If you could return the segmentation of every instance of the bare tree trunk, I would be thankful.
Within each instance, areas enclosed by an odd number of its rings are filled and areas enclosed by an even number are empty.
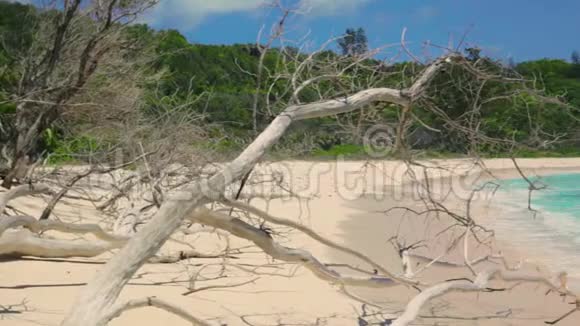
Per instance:
[[[395,143],[395,154],[402,156],[406,155],[405,154],[407,142],[406,144],[406,136],[409,120],[410,109],[411,110],[410,105],[404,107],[401,111],[401,113],[398,126],[397,127]]]
[[[14,162],[4,177],[2,184],[2,188],[10,189],[13,185],[16,180],[22,175],[22,171],[26,171],[28,166],[28,156],[16,155],[15,154],[15,158]]]
[[[68,1],[48,1],[59,14],[54,17],[50,15],[36,17],[37,21],[29,22],[39,25],[22,63],[20,81],[15,89],[10,91],[17,104],[14,126],[16,133],[16,139],[12,153],[12,163],[5,175],[2,186],[9,189],[21,172],[26,171],[30,160],[34,155],[43,132],[58,119],[63,109],[80,94],[84,92],[84,87],[100,66],[106,65],[107,60],[122,52],[122,29],[129,25],[138,15],[155,4],[157,0],[134,0],[128,4],[119,0],[93,1],[72,0]],[[92,28],[78,28],[80,24],[90,23]],[[81,17],[88,19],[77,19]]]
[[[150,257],[154,255],[170,236],[181,224],[184,219],[192,216],[197,208],[204,204],[218,199],[228,185],[241,178],[252,168],[271,146],[279,140],[293,121],[329,116],[353,111],[377,102],[389,102],[408,107],[412,98],[418,97],[426,85],[433,77],[446,58],[441,58],[433,64],[437,68],[429,67],[412,88],[404,92],[396,89],[380,88],[364,90],[347,98],[335,99],[322,102],[290,106],[274,119],[270,124],[238,157],[209,179],[196,182],[167,198],[148,224],[127,243],[105,266],[83,290],[71,308],[63,322],[62,326],[101,326],[106,324],[104,317],[111,310],[123,288],[136,272]]]
[[[28,112],[32,109],[26,103],[22,103],[17,106],[15,128],[17,133],[13,151],[12,164],[3,180],[2,187],[9,189],[11,188],[15,181],[24,175],[30,163],[30,159],[34,146],[39,139],[40,133],[38,129],[39,128],[44,117],[42,113],[38,114],[33,120],[27,118],[27,116],[34,112]]]

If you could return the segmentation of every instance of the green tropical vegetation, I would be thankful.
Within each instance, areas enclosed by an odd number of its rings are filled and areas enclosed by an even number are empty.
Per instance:
[[[580,107],[580,56],[574,51],[569,62],[561,59],[546,59],[517,63],[512,67],[493,58],[484,57],[477,48],[465,49],[466,58],[487,74],[505,77],[483,81],[464,67],[454,67],[445,71],[435,79],[429,93],[429,101],[420,101],[412,110],[413,116],[405,131],[409,148],[433,155],[463,155],[475,150],[488,156],[502,156],[513,150],[525,156],[544,155],[566,156],[579,154],[578,145],[580,114],[574,109]],[[191,43],[176,30],[155,30],[144,24],[135,24],[124,31],[126,40],[139,40],[134,49],[123,54],[126,61],[132,60],[147,47],[151,55],[146,62],[140,62],[140,71],[148,75],[137,84],[142,95],[137,108],[144,119],[154,122],[165,119],[179,121],[185,116],[197,123],[205,136],[202,142],[190,145],[211,148],[220,152],[237,151],[255,135],[254,121],[261,130],[292,100],[286,76],[296,72],[309,55],[294,48],[263,48],[252,44],[212,45]],[[370,87],[405,87],[423,68],[422,64],[414,62],[400,62],[388,65],[374,58],[358,58],[368,50],[366,31],[353,28],[346,31],[345,37],[337,42],[336,51],[328,50],[317,53],[311,65],[298,72],[302,81],[314,75],[342,71],[339,77],[321,81],[314,87],[305,87],[297,97],[300,102],[312,102],[322,98],[339,97]],[[274,150],[281,156],[289,152],[296,156],[364,156],[363,144],[364,131],[370,126],[379,123],[396,127],[402,116],[388,105],[377,105],[362,113],[352,113],[343,117],[318,119],[297,124]],[[36,24],[29,23],[44,14],[29,5],[0,1],[0,142],[10,142],[13,137],[11,130],[15,110],[14,91],[22,73],[18,54],[30,49]],[[53,124],[44,135],[38,150],[43,156],[52,153],[66,161],[74,160],[73,152],[87,152],[110,147],[101,142],[115,142],[113,135],[103,136],[108,128],[86,128],[94,122],[85,116],[72,114]],[[458,128],[452,132],[440,133],[454,123],[471,125],[488,139],[514,139],[522,146],[515,148],[502,142],[485,141]],[[505,75],[519,82],[506,82]],[[258,113],[253,122],[253,109]],[[263,71],[259,69],[262,59]]]

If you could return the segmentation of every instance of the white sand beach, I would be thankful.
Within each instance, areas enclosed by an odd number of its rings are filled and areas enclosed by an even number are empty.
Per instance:
[[[401,286],[381,289],[347,288],[348,296],[339,287],[320,280],[307,269],[274,261],[244,241],[229,236],[229,246],[243,252],[230,259],[195,258],[172,264],[149,264],[142,268],[124,290],[121,299],[155,296],[182,307],[194,315],[216,325],[360,325],[358,317],[374,306],[380,307],[385,315],[399,315],[410,299],[418,294],[417,289]],[[402,210],[385,211],[400,206],[421,208],[407,174],[407,167],[396,161],[347,161],[329,162],[285,161],[261,166],[255,173],[267,173],[272,170],[282,172],[286,184],[294,193],[304,198],[253,198],[250,203],[268,210],[272,215],[296,220],[332,240],[364,253],[395,273],[403,273],[401,258],[388,240],[394,236],[407,245],[419,240],[426,240],[413,253],[434,259],[444,253],[450,242],[465,229],[459,228],[438,234],[455,223],[449,218],[418,215]],[[93,259],[6,259],[0,263],[0,305],[5,306],[26,302],[26,308],[12,314],[0,314],[0,325],[58,325],[80,289],[100,269],[111,253]],[[566,300],[542,285],[493,282],[494,292],[450,293],[430,302],[421,312],[416,325],[543,325],[545,321],[554,320],[574,307]],[[470,161],[456,160],[437,160],[437,165],[448,169],[429,170],[425,176],[421,169],[414,168],[417,179],[430,178],[431,186],[448,206],[464,212],[474,185],[494,178]],[[471,239],[469,256],[473,259],[491,253],[503,253],[511,266],[516,266],[521,259],[525,260],[521,270],[548,274],[558,272],[545,264],[537,248],[524,248],[510,241],[509,230],[498,230],[496,240],[490,248]],[[349,264],[368,269],[364,263],[331,249],[295,230],[276,228],[273,236],[284,246],[307,250],[326,264]],[[163,253],[190,249],[209,254],[217,252],[226,246],[225,236],[207,233],[177,235],[162,248]],[[189,325],[182,320],[156,308],[144,308],[128,311],[110,325]],[[60,220],[99,223],[109,220],[89,202],[67,199],[57,206],[56,215]],[[478,224],[493,229],[504,212],[490,192],[474,198],[468,212]],[[549,174],[564,171],[580,172],[580,159],[520,159],[519,164],[526,174]],[[417,277],[425,283],[472,277],[470,270],[440,263],[426,269]],[[510,159],[484,160],[487,171],[497,178],[515,178],[519,176]],[[11,203],[31,216],[39,216],[46,202],[42,197],[24,197]],[[462,244],[448,253],[441,261],[462,264],[465,252]],[[560,322],[560,326],[580,325],[580,311]],[[256,185],[247,190],[261,195],[273,192]],[[192,279],[196,279],[194,288],[198,291],[185,296]],[[378,315],[364,319],[378,323],[386,319]],[[489,266],[490,262],[476,266],[477,270]]]

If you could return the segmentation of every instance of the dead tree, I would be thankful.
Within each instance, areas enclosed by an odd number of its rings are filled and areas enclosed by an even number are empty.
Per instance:
[[[405,110],[406,118],[412,117],[413,105],[425,99],[432,81],[444,69],[455,65],[470,66],[459,53],[450,52],[428,64],[408,88],[384,88],[364,87],[355,92],[346,91],[339,96],[331,90],[327,92],[316,86],[322,81],[339,79],[345,71],[358,65],[359,61],[338,64],[318,75],[314,74],[316,53],[301,58],[295,57],[296,68],[279,75],[268,77],[276,81],[284,80],[290,103],[283,108],[270,123],[237,158],[225,165],[212,165],[210,170],[184,176],[169,185],[162,182],[172,174],[170,166],[172,155],[154,170],[147,165],[143,171],[123,180],[129,186],[119,185],[121,197],[132,190],[134,183],[147,185],[148,194],[140,196],[140,201],[130,213],[145,225],[132,236],[115,234],[96,225],[75,225],[23,216],[3,216],[0,225],[0,253],[48,257],[95,256],[109,250],[119,250],[81,292],[63,321],[64,326],[89,325],[105,325],[124,311],[140,307],[151,306],[167,310],[193,323],[206,324],[192,313],[153,297],[118,303],[119,294],[141,266],[152,261],[174,262],[191,257],[205,257],[197,253],[183,252],[171,257],[155,256],[164,243],[183,225],[208,226],[220,233],[247,240],[270,257],[289,264],[303,266],[321,280],[344,287],[348,285],[384,289],[399,285],[421,288],[422,292],[409,302],[403,313],[391,316],[396,325],[408,325],[418,317],[421,307],[431,300],[452,291],[484,291],[489,289],[488,283],[493,279],[542,283],[560,294],[571,295],[566,288],[565,274],[559,274],[553,279],[538,275],[525,274],[503,267],[476,272],[472,267],[482,260],[469,258],[469,237],[477,237],[473,230],[478,227],[469,216],[461,216],[446,207],[431,195],[428,177],[420,186],[427,195],[423,199],[431,211],[452,216],[465,231],[452,245],[457,246],[463,238],[465,259],[463,267],[468,267],[473,274],[474,280],[445,281],[438,284],[423,284],[415,278],[421,271],[414,270],[412,261],[423,259],[411,252],[413,246],[399,247],[404,273],[400,275],[382,266],[363,253],[357,252],[321,235],[309,227],[271,214],[224,196],[230,186],[248,174],[272,146],[276,144],[294,122],[366,110],[378,104],[389,104],[388,109]],[[360,272],[363,276],[349,276],[342,274],[307,251],[283,246],[265,223],[294,229],[327,246],[363,261],[374,270],[370,271],[347,265],[350,269]],[[54,229],[69,233],[90,233],[98,237],[99,242],[75,243],[39,237],[40,232]],[[0,207],[4,208],[8,201],[20,194],[45,189],[40,185],[22,185],[0,196]],[[303,103],[300,93],[310,87],[318,91],[319,101]],[[240,217],[224,213],[224,206],[226,212],[234,208],[262,222],[258,225]],[[473,136],[478,133],[450,119],[451,125]],[[442,262],[442,257],[431,259],[423,257],[429,266]],[[407,164],[417,166],[421,163],[408,159]],[[54,198],[62,198],[63,189]],[[65,187],[74,182],[74,177]],[[477,135],[486,141],[485,136]]]
[[[415,284],[416,282],[394,274],[381,267],[380,272],[382,276],[368,279],[357,279],[345,278],[326,267],[307,253],[281,247],[262,231],[234,217],[212,212],[202,207],[207,203],[218,201],[228,185],[244,176],[265,153],[273,145],[281,138],[288,127],[295,121],[345,113],[360,109],[377,102],[389,102],[406,107],[421,97],[433,77],[445,66],[461,62],[462,58],[455,54],[449,54],[438,59],[428,66],[421,75],[409,89],[401,90],[384,88],[368,89],[347,97],[314,103],[291,105],[274,119],[270,125],[234,160],[225,166],[208,179],[204,179],[186,186],[167,198],[148,224],[127,243],[104,267],[82,292],[64,320],[63,325],[103,325],[108,321],[103,318],[115,308],[115,302],[123,287],[133,275],[163,244],[174,231],[187,219],[194,222],[212,226],[253,242],[268,254],[281,260],[299,262],[304,264],[319,277],[328,281],[377,287],[389,286],[393,284]],[[494,272],[481,276],[486,280],[498,273]]]
[[[427,288],[409,303],[403,313],[392,317],[396,325],[407,325],[417,318],[421,307],[434,298],[452,291],[486,291],[490,280],[497,278],[509,281],[525,281],[545,284],[552,290],[570,296],[565,286],[565,274],[559,274],[553,280],[540,275],[525,274],[506,268],[489,269],[475,274],[475,281],[463,280],[444,282],[430,286],[421,283],[413,277],[421,272],[412,269],[411,261],[419,257],[405,252],[401,253],[402,263],[407,267],[403,275],[392,272],[362,253],[350,249],[322,236],[312,229],[287,219],[275,216],[246,204],[225,198],[224,193],[230,184],[242,178],[283,135],[292,122],[354,111],[378,102],[389,102],[402,107],[407,107],[422,97],[432,79],[444,66],[463,63],[462,56],[452,53],[440,58],[430,64],[409,89],[370,88],[347,97],[305,104],[291,104],[234,160],[224,166],[216,166],[207,178],[201,175],[193,182],[186,180],[183,185],[163,193],[159,207],[145,226],[132,237],[114,234],[96,225],[70,224],[21,216],[3,216],[0,225],[0,253],[5,254],[47,257],[96,256],[106,251],[119,249],[118,252],[83,290],[62,325],[105,325],[125,310],[147,306],[153,306],[176,314],[194,323],[206,323],[189,312],[163,301],[152,298],[117,303],[117,298],[123,288],[141,266],[149,262],[174,262],[192,257],[208,257],[198,253],[184,252],[174,257],[155,257],[157,251],[184,222],[209,226],[218,230],[249,241],[275,260],[304,266],[321,280],[335,284],[386,289],[400,284]],[[345,276],[306,251],[281,246],[266,228],[254,225],[206,204],[217,203],[244,211],[268,223],[293,228],[329,247],[357,258],[368,264],[375,272],[350,267],[364,274],[361,276]],[[67,233],[91,233],[100,240],[94,242],[74,242],[38,237],[39,232],[57,230]],[[49,188],[41,185],[22,185],[3,194],[0,203],[2,208],[13,198],[30,193],[49,192]],[[458,216],[429,196],[427,200],[438,210],[457,217],[458,222],[466,228],[465,239],[475,227],[470,218]],[[466,266],[475,266],[481,259],[470,259],[465,248]],[[144,183],[151,184],[150,179],[155,177],[147,172],[148,180]],[[429,265],[441,263],[436,257]],[[139,208],[135,214],[143,214]],[[153,201],[150,207],[156,209]]]
[[[66,108],[82,105],[81,95],[89,88],[97,87],[91,84],[91,79],[107,66],[112,67],[115,63],[115,58],[120,56],[128,44],[123,32],[125,28],[146,10],[155,4],[157,0],[143,0],[127,2],[116,0],[97,1],[67,0],[53,2],[54,7],[41,9],[30,23],[34,25],[34,38],[30,46],[21,53],[14,54],[23,56],[19,64],[19,84],[11,91],[10,99],[16,106],[14,121],[14,142],[2,150],[9,153],[11,166],[4,176],[2,187],[10,188],[20,171],[25,171],[34,159],[36,148],[42,133],[58,119]]]

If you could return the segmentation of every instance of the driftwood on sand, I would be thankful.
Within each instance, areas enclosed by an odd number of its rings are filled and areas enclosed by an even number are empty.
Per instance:
[[[434,60],[408,89],[375,88],[367,89],[350,96],[314,103],[290,105],[271,122],[237,158],[217,169],[211,176],[199,178],[164,193],[149,175],[148,181],[156,191],[145,207],[135,207],[131,214],[136,215],[153,212],[135,234],[117,234],[98,225],[68,223],[47,219],[51,211],[66,191],[53,192],[45,185],[22,185],[0,194],[0,255],[50,257],[92,257],[113,251],[114,255],[81,291],[62,322],[62,326],[103,326],[127,310],[150,306],[165,310],[194,324],[211,325],[191,312],[160,299],[153,297],[117,303],[120,293],[141,266],[147,263],[170,263],[193,257],[205,257],[197,252],[182,252],[175,256],[157,256],[159,250],[185,223],[203,225],[238,238],[247,240],[271,258],[284,262],[303,266],[320,280],[341,286],[359,286],[383,289],[387,295],[390,288],[399,284],[420,290],[399,315],[392,316],[394,326],[410,325],[418,318],[422,307],[433,299],[453,291],[486,291],[493,279],[539,283],[563,295],[574,296],[567,290],[565,273],[552,279],[539,275],[510,270],[503,267],[474,272],[475,262],[468,258],[467,239],[463,267],[468,267],[474,274],[474,280],[445,281],[438,284],[426,284],[417,280],[415,271],[410,270],[414,256],[402,251],[402,264],[405,269],[401,275],[386,268],[364,254],[346,247],[320,234],[311,228],[284,218],[277,217],[244,203],[225,198],[224,193],[229,186],[247,175],[270,148],[276,144],[294,121],[330,116],[364,109],[370,105],[380,102],[392,103],[407,110],[423,95],[430,82],[440,70],[449,65],[462,62],[463,58],[453,53]],[[337,271],[306,250],[285,247],[275,240],[267,230],[215,209],[212,203],[238,209],[268,223],[293,229],[324,245],[360,260],[375,271],[361,276],[350,276]],[[57,193],[56,200],[49,201],[49,209],[40,220],[30,216],[10,216],[3,214],[8,202],[22,195]],[[44,238],[42,232],[55,231],[70,235],[91,235],[95,240],[75,240]],[[464,238],[467,238],[474,227],[471,220],[466,218]],[[436,257],[429,265],[438,264]],[[75,182],[70,182],[64,186],[71,187]]]

